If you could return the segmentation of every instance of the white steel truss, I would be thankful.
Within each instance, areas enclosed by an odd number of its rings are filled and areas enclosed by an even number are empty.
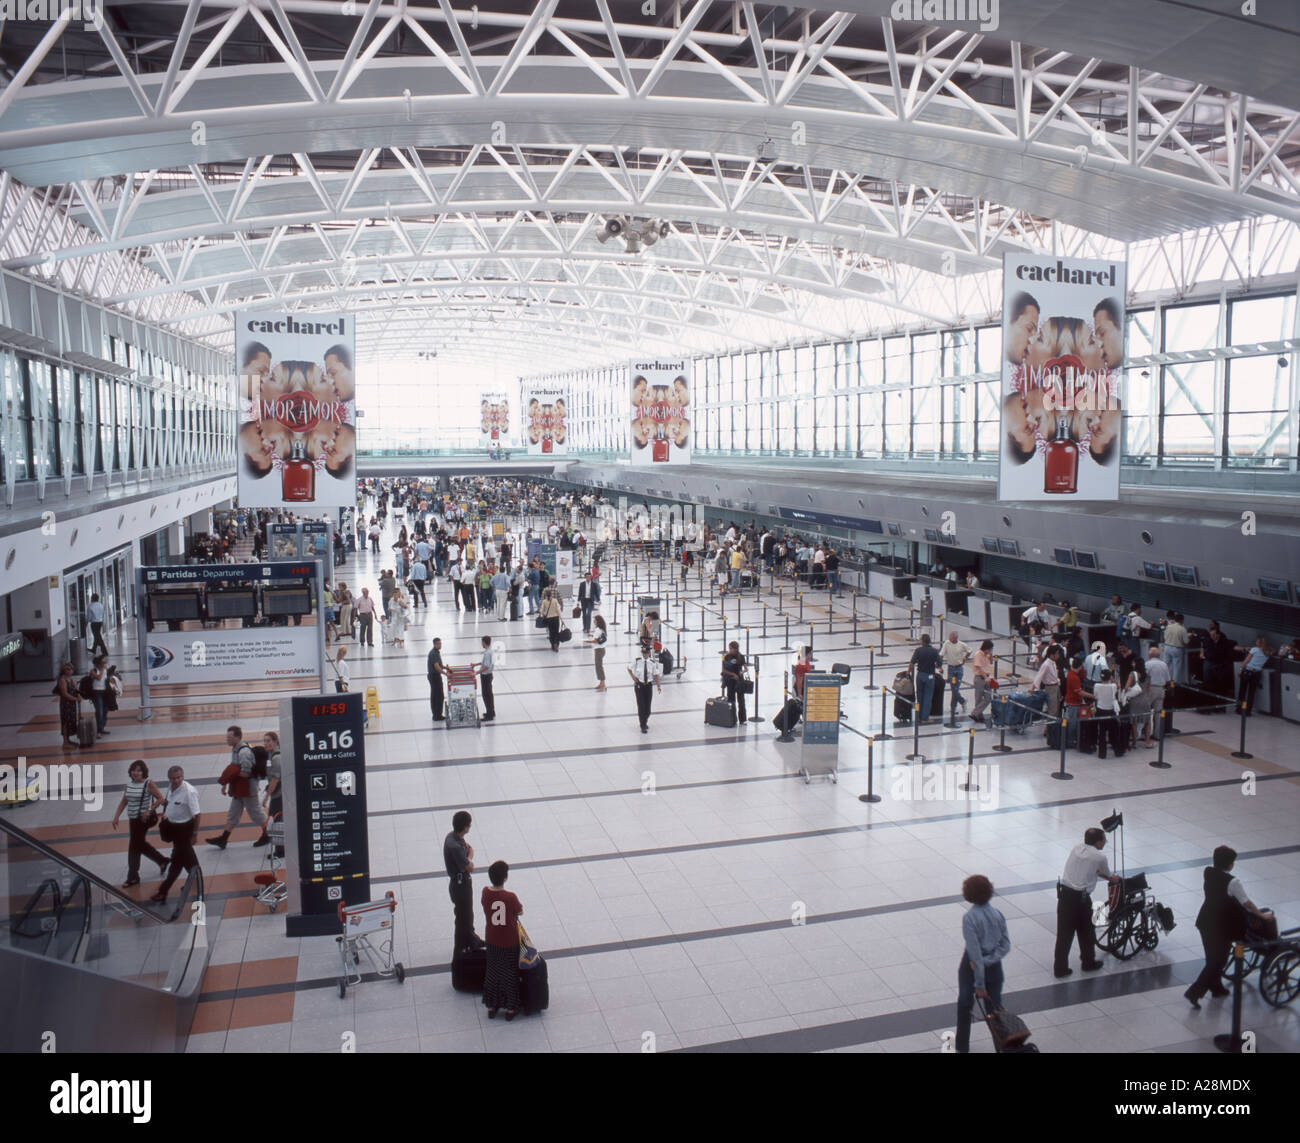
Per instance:
[[[180,0],[175,35],[124,47],[110,19],[98,31],[108,59],[71,79],[51,67],[70,22],[59,18],[0,94],[0,262],[215,346],[229,347],[229,311],[253,305],[297,309],[355,306],[388,318],[361,326],[362,343],[384,356],[408,355],[463,324],[534,363],[539,339],[576,364],[598,364],[642,339],[700,352],[812,336],[981,320],[999,309],[998,263],[1007,249],[1129,259],[1134,294],[1182,295],[1208,279],[1239,287],[1295,271],[1300,210],[1300,112],[1207,85],[951,29],[918,29],[844,13],[806,13],[786,30],[748,3],[682,3],[664,23],[617,21],[605,0],[561,17],[550,0],[521,13],[368,0]],[[598,219],[620,214],[668,220],[672,232],[647,258],[595,243]],[[495,305],[520,303],[535,344],[509,348]],[[235,43],[261,45],[265,62],[225,62]],[[323,44],[314,34],[323,18],[347,33]]]

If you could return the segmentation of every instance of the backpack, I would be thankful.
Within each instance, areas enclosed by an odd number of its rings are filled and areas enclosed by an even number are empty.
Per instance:
[[[255,745],[251,747],[254,757],[254,761],[251,770],[251,776],[256,779],[267,779],[268,752],[264,746]]]
[[[87,674],[81,678],[78,684],[78,692],[82,698],[89,700],[93,698],[94,692],[92,674]]]

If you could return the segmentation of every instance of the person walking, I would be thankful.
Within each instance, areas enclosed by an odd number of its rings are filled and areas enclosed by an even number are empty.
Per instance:
[[[652,645],[642,642],[640,656],[632,661],[628,668],[628,674],[633,680],[641,733],[648,733],[648,720],[650,716],[654,687],[662,694],[662,687],[660,679],[661,667],[658,659],[652,656]]]
[[[357,638],[358,646],[367,646],[373,649],[373,631],[375,611],[375,603],[367,588],[362,587],[361,596],[356,599],[354,608],[358,625],[358,633]]]
[[[909,666],[915,672],[914,685],[918,708],[918,717],[922,725],[927,723],[931,712],[936,675],[940,661],[939,653],[932,647],[929,633],[920,635],[920,644],[911,658]]]
[[[462,558],[458,575],[459,587],[463,609],[466,614],[472,614],[477,608],[476,590],[477,570],[472,560],[468,558]]]
[[[483,888],[481,900],[485,915],[485,930],[487,949],[483,1002],[488,1009],[488,1017],[493,1020],[503,1007],[506,1021],[514,1020],[520,1006],[519,973],[520,940],[518,919],[523,913],[523,907],[516,895],[504,888],[510,870],[506,861],[496,861],[489,868],[490,886]]]
[[[552,651],[558,653],[560,642],[559,636],[561,617],[561,607],[558,589],[549,586],[543,594],[539,615],[545,623],[547,628],[549,641]]]
[[[434,637],[432,647],[427,656],[427,674],[430,690],[430,702],[433,721],[441,721],[445,719],[444,709],[445,703],[444,682],[445,668],[441,655],[442,640]]]
[[[1207,992],[1216,997],[1226,997],[1230,992],[1222,983],[1222,973],[1233,943],[1247,934],[1247,913],[1263,920],[1271,915],[1268,911],[1259,909],[1250,899],[1241,881],[1232,875],[1238,853],[1226,844],[1214,849],[1212,866],[1204,869],[1204,900],[1195,922],[1201,936],[1205,958],[1204,968],[1184,995],[1194,1009],[1200,1009],[1200,998]]]
[[[1112,872],[1102,851],[1105,845],[1105,831],[1095,827],[1086,829],[1082,843],[1071,850],[1057,884],[1057,923],[1054,959],[1054,974],[1057,979],[1070,976],[1069,953],[1077,935],[1083,972],[1099,971],[1104,959],[1097,956],[1096,951],[1091,895],[1099,876],[1105,876],[1111,884],[1120,879]]]
[[[584,634],[590,634],[592,614],[601,597],[601,587],[593,578],[592,572],[588,571],[579,585],[578,592],[578,603],[580,608],[583,630]]]
[[[597,681],[596,692],[602,692],[607,690],[604,664],[608,634],[606,623],[602,616],[596,615],[594,619],[595,632],[588,636],[588,641],[593,644],[594,666]]]
[[[168,768],[169,787],[159,821],[160,837],[173,846],[166,877],[150,900],[161,905],[166,902],[167,895],[183,868],[188,874],[198,863],[194,848],[198,830],[200,809],[198,793],[184,778],[184,769],[177,764]]]
[[[742,685],[744,681],[744,672],[747,666],[747,659],[740,651],[739,642],[733,641],[728,644],[728,651],[722,660],[721,671],[723,692],[737,717],[737,725],[743,725],[747,720],[745,698],[745,692]]]
[[[444,839],[444,862],[449,880],[449,895],[454,909],[454,930],[453,957],[467,951],[474,951],[484,947],[484,940],[474,932],[473,914],[472,873],[474,869],[473,847],[465,840],[473,821],[471,814],[463,810],[453,814],[452,830]]]
[[[541,568],[536,556],[528,568],[526,575],[528,587],[528,598],[529,604],[528,615],[534,615],[540,608],[541,584]]]
[[[972,658],[972,665],[974,676],[975,705],[970,716],[972,720],[983,724],[985,720],[984,711],[990,706],[993,693],[993,654],[994,643],[987,639],[982,641]]]
[[[986,1000],[989,1011],[1000,1010],[1004,985],[1003,961],[1011,948],[1006,920],[1000,911],[989,904],[994,894],[993,885],[986,876],[975,875],[965,878],[962,887],[963,898],[972,905],[962,919],[963,951],[959,965],[959,989],[955,1045],[956,1052],[963,1055],[969,1052],[971,1014],[976,996]]]
[[[263,826],[266,820],[266,813],[261,807],[256,788],[257,778],[252,774],[255,758],[253,750],[243,739],[242,730],[238,725],[227,727],[227,745],[231,747],[231,761],[223,771],[220,780],[221,792],[231,798],[223,833],[218,836],[205,839],[206,843],[224,850],[232,833],[246,811],[254,825]],[[266,844],[262,836],[253,843],[257,846]]]
[[[103,627],[106,620],[106,612],[98,594],[92,594],[91,599],[87,607],[87,618],[92,638],[91,655],[101,652],[106,656],[109,652],[103,638]]]
[[[79,702],[80,698],[73,663],[65,661],[61,666],[54,692],[58,696],[60,729],[64,747],[78,747]]]
[[[494,653],[492,649],[492,636],[482,636],[481,644],[483,649],[481,661],[475,667],[482,689],[485,711],[482,721],[487,722],[495,721],[495,707],[493,687],[494,667]]]
[[[146,856],[158,863],[160,870],[165,872],[169,861],[148,841],[149,819],[155,808],[164,801],[164,797],[149,777],[147,764],[138,758],[129,767],[126,787],[112,820],[112,828],[116,831],[122,811],[127,811],[129,831],[128,876],[122,887],[131,887],[140,883],[139,871],[141,857]]]
[[[395,593],[390,602],[390,629],[393,646],[405,648],[405,636],[410,620],[411,610],[405,593],[399,590]]]
[[[959,707],[963,709],[968,705],[960,692],[961,684],[964,674],[964,664],[970,654],[968,646],[960,641],[956,631],[951,631],[942,646],[940,654],[943,665],[947,668],[948,682],[951,690],[950,711],[950,721],[955,721]]]
[[[333,665],[336,674],[335,689],[337,693],[347,693],[350,688],[350,666],[346,660],[347,648],[341,646],[337,648],[335,660]]]
[[[381,612],[384,620],[388,620],[391,615],[390,607],[392,599],[397,589],[397,582],[392,570],[384,569],[381,573],[378,583],[381,595]]]
[[[260,843],[265,844],[261,839],[269,841],[268,826],[272,820],[283,813],[282,768],[280,758],[280,741],[278,732],[268,731],[263,734],[263,746],[267,754],[267,784],[261,804],[267,811],[267,821],[264,823]],[[283,857],[283,847],[277,846],[276,857]],[[346,649],[340,648],[340,654]]]
[[[429,607],[425,591],[425,586],[429,575],[427,561],[417,558],[411,565],[409,582],[411,591],[412,607]]]

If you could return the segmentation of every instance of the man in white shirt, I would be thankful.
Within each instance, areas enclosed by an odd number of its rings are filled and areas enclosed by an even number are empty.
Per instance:
[[[1096,955],[1091,894],[1100,875],[1112,882],[1119,880],[1112,872],[1102,851],[1105,845],[1105,831],[1094,827],[1085,832],[1083,843],[1072,848],[1057,886],[1057,926],[1054,961],[1054,975],[1059,979],[1073,974],[1068,964],[1071,947],[1077,934],[1083,971],[1090,972],[1101,968],[1104,960]]]
[[[1061,681],[1056,659],[1053,655],[1044,655],[1043,660],[1030,688],[1031,692],[1041,689],[1046,694],[1047,700],[1046,712],[1048,717],[1047,727],[1058,718],[1060,709]]]
[[[980,586],[980,582],[977,576],[972,572],[966,576],[965,585],[967,589],[974,590]]]
[[[456,573],[452,570],[456,564],[460,562],[460,546],[455,538],[448,540],[447,549],[448,578],[454,580]]]
[[[1021,621],[1024,625],[1031,628],[1037,623],[1046,624],[1049,616],[1041,601],[1037,601],[1022,614]]]
[[[108,654],[108,649],[103,639],[102,631],[106,616],[104,607],[98,594],[93,594],[86,612],[92,637],[92,645],[90,652],[93,657],[96,653]]]
[[[1130,612],[1125,621],[1125,642],[1135,656],[1141,656],[1141,641],[1145,632],[1151,629],[1152,624],[1140,614],[1140,604],[1133,604]]]
[[[165,903],[167,895],[183,867],[188,874],[197,864],[197,858],[193,848],[199,825],[199,800],[197,792],[184,778],[184,771],[178,764],[168,769],[169,788],[166,803],[160,815],[160,835],[163,831],[162,822],[169,823],[173,848],[167,875],[151,899],[155,903]]]
[[[964,675],[964,664],[970,654],[969,647],[958,639],[957,631],[951,631],[940,649],[940,657],[948,672],[948,680],[951,690],[951,700],[950,721],[955,721],[958,708],[965,709],[966,701],[959,691]]]
[[[1159,739],[1163,734],[1163,711],[1168,685],[1171,681],[1171,673],[1169,667],[1162,657],[1160,648],[1153,645],[1149,648],[1146,668],[1148,685],[1147,696],[1150,704],[1151,716],[1146,726],[1145,745],[1151,745],[1152,725],[1155,729],[1155,736]]]
[[[651,655],[652,647],[650,643],[643,643],[640,657],[633,660],[628,668],[628,672],[634,683],[639,721],[642,734],[648,733],[648,719],[650,715],[653,695],[652,687],[662,694],[661,675],[661,666],[659,660]]]
[[[491,636],[483,636],[481,642],[483,648],[481,661],[475,667],[482,689],[485,711],[482,721],[486,722],[495,721],[495,707],[493,686],[494,668],[494,655]]]
[[[470,560],[464,561],[459,573],[459,585],[464,609],[468,614],[476,611],[478,605],[477,600],[476,587],[477,571]]]
[[[428,607],[428,602],[425,593],[425,586],[428,576],[428,571],[426,563],[420,559],[413,561],[410,571],[410,582],[412,593],[412,603],[413,607],[423,606]]]

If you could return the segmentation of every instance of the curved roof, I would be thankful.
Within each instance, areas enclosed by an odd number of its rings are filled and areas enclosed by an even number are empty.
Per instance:
[[[1236,3],[1195,7],[1171,0],[997,3],[982,30],[974,0],[844,3],[840,12],[695,0],[646,17],[640,2],[425,4],[323,0],[179,0],[169,3],[110,3],[99,28],[71,21],[7,23],[0,53],[12,76],[0,99],[0,254],[6,267],[54,279],[124,310],[228,349],[234,308],[357,309],[362,351],[389,358],[435,349],[481,358],[487,352],[522,372],[612,363],[641,346],[692,353],[925,322],[934,325],[997,311],[996,271],[1007,249],[1052,250],[1114,256],[1130,244],[1261,221],[1292,231],[1300,225],[1299,13],[1249,20]],[[665,236],[639,253],[598,237],[608,218],[654,221]],[[956,16],[949,24],[889,18],[896,11]]]

